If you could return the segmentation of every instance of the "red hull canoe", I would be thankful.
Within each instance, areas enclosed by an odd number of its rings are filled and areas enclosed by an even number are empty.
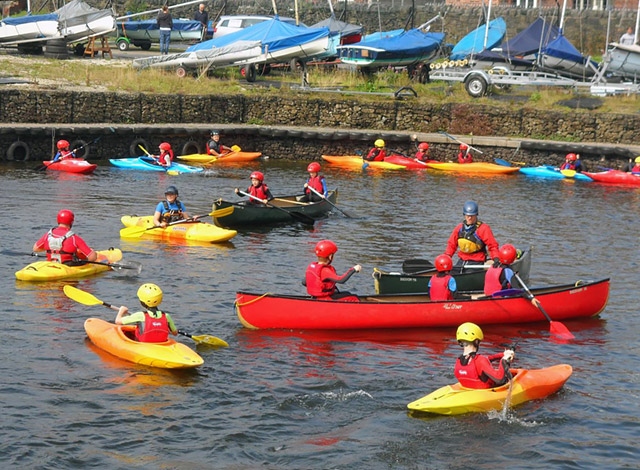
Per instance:
[[[240,321],[246,328],[257,329],[283,328],[288,329],[356,329],[454,327],[464,322],[471,322],[481,325],[538,322],[545,321],[545,316],[522,294],[510,297],[483,297],[476,299],[431,302],[426,295],[382,295],[360,296],[358,302],[324,301],[305,296],[278,295],[237,292],[235,306]],[[605,307],[609,297],[610,283],[608,279],[534,289],[532,291],[552,320],[558,321],[597,316]]]
[[[90,174],[97,168],[97,164],[92,164],[83,159],[75,158],[68,158],[56,162],[50,161],[42,161],[48,170],[59,171],[71,173],[86,174]]]
[[[422,162],[414,158],[407,157],[400,155],[395,154],[385,157],[384,161],[386,162],[403,166],[408,169],[427,169],[427,162]],[[429,160],[428,163],[436,162],[436,160]]]
[[[636,186],[640,186],[640,175],[636,175],[631,173],[627,173],[619,170],[611,170],[607,171],[594,173],[588,172],[584,172],[582,173],[590,177],[595,181],[598,182],[622,185]]]

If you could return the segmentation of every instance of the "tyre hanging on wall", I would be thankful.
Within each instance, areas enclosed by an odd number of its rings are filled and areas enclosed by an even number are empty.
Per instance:
[[[76,150],[75,154],[77,158],[87,159],[90,152],[90,148],[88,144],[83,140],[76,140],[70,143],[70,150]]]
[[[185,155],[202,154],[203,152],[201,147],[199,143],[193,140],[191,140],[184,144],[181,155]]]
[[[28,161],[30,158],[30,149],[27,143],[22,141],[16,141],[10,145],[6,152],[6,156],[7,160],[12,161]]]
[[[131,157],[139,156],[146,153],[143,149],[149,150],[149,144],[145,139],[141,138],[137,138],[132,141],[129,149],[129,153]]]

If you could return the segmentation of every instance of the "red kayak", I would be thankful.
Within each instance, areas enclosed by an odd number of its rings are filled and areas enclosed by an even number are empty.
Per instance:
[[[256,329],[282,328],[289,329],[329,329],[344,330],[350,329],[455,327],[464,322],[472,322],[480,325],[543,322],[546,318],[526,297],[524,292],[515,289],[508,297],[485,297],[446,301],[430,301],[427,295],[382,295],[358,296],[355,302],[317,300],[308,296],[264,294],[237,292],[235,306],[240,322],[247,328]],[[553,321],[594,317],[606,307],[610,288],[609,279],[530,289]]]
[[[97,168],[97,164],[92,164],[81,158],[67,158],[56,162],[50,161],[43,161],[43,165],[49,170],[59,171],[71,173],[86,174],[90,174]]]
[[[401,155],[397,154],[391,154],[393,155],[386,156],[384,160],[386,162],[401,165],[408,169],[427,169],[426,162],[422,162],[416,159]],[[428,160],[428,162],[436,162],[436,160]]]
[[[640,175],[636,174],[628,173],[618,170],[613,169],[606,171],[593,173],[589,172],[584,172],[582,173],[590,177],[595,181],[598,182],[622,185],[640,186]]]

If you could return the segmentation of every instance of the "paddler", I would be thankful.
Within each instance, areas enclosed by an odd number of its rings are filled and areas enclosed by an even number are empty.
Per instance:
[[[172,185],[166,188],[165,193],[165,200],[158,203],[154,213],[154,225],[158,227],[167,227],[168,224],[190,218],[186,211],[185,205],[180,201],[178,199],[178,189]],[[198,218],[191,218],[195,221]]]
[[[435,258],[434,264],[438,273],[430,278],[428,285],[428,290],[430,301],[442,301],[453,300],[457,289],[456,279],[450,274],[453,267],[453,262],[451,257],[445,254],[441,254]]]
[[[495,238],[489,225],[478,220],[478,204],[474,201],[468,201],[464,203],[463,210],[464,221],[456,226],[453,231],[448,240],[445,254],[453,257],[457,250],[459,259],[456,265],[459,266],[484,264],[488,259],[492,259],[494,263],[499,261],[499,245]]]
[[[34,244],[33,249],[34,252],[46,251],[48,260],[66,264],[82,264],[83,260],[90,261],[97,261],[97,254],[93,249],[89,247],[85,241],[71,230],[75,217],[73,212],[66,209],[58,211],[57,218],[58,226],[50,230],[46,233]]]
[[[332,264],[334,256],[338,249],[337,245],[332,240],[322,240],[316,244],[315,249],[317,260],[308,265],[303,282],[307,289],[308,294],[319,300],[329,300],[358,301],[358,297],[346,291],[340,292],[338,290],[336,284],[343,284],[350,279],[353,274],[361,271],[361,266],[358,264],[346,271],[343,275],[339,276]]]
[[[220,142],[220,133],[216,130],[212,130],[210,134],[210,139],[206,145],[207,154],[213,156],[218,157],[233,151],[231,148],[224,145]]]
[[[302,202],[318,202],[322,200],[322,198],[309,189],[311,187],[318,193],[327,198],[328,192],[325,176],[319,174],[322,166],[317,162],[313,162],[308,165],[307,170],[309,175],[304,185],[304,196],[299,200]]]
[[[426,142],[421,142],[418,146],[417,151],[415,155],[415,159],[422,162],[427,162],[432,161],[431,156],[430,158],[429,144]]]
[[[499,250],[499,262],[495,263],[489,268],[485,274],[484,294],[489,296],[501,290],[512,288],[512,284],[517,282],[514,278],[514,272],[510,265],[517,259],[517,250],[512,244],[504,244]]]
[[[140,342],[159,343],[167,341],[169,332],[175,336],[178,332],[171,315],[158,309],[159,304],[163,301],[163,291],[156,285],[151,283],[147,283],[140,286],[137,292],[137,296],[142,306],[145,310],[128,315],[128,309],[125,305],[120,307],[114,322],[119,325],[125,325],[136,324],[135,339]]]
[[[503,385],[508,382],[511,377],[509,370],[510,364],[514,357],[515,353],[513,349],[507,349],[502,353],[486,356],[478,353],[480,343],[483,339],[483,333],[478,325],[468,322],[460,325],[457,330],[456,335],[459,345],[464,348],[462,355],[458,357],[455,365],[454,374],[462,386],[474,389],[486,389]],[[490,362],[499,360],[499,364],[496,370]]]
[[[462,164],[471,163],[473,162],[473,158],[472,156],[470,147],[467,144],[461,143],[459,147],[459,152],[457,156],[458,163]]]
[[[367,155],[363,157],[364,160],[369,161],[377,161],[379,162],[384,161],[385,157],[386,157],[385,142],[383,139],[377,139],[374,143],[374,147],[370,149]]]
[[[266,204],[274,198],[268,187],[264,182],[264,174],[259,171],[253,171],[250,175],[251,184],[246,191],[246,193],[258,199],[263,203]],[[260,204],[260,202],[253,198],[249,198],[248,204]],[[235,193],[240,197],[244,196],[240,192],[239,188],[235,188]]]
[[[174,154],[171,145],[167,142],[162,142],[159,146],[159,155],[154,157],[158,165],[168,168],[171,166],[174,159]]]
[[[70,158],[75,158],[76,156],[74,151],[70,150],[70,145],[67,140],[61,139],[56,144],[58,151],[55,155],[52,161],[55,162],[65,159]]]

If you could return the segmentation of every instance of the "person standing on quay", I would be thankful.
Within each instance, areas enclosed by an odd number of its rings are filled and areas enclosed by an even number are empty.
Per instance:
[[[205,4],[201,3],[193,18],[195,21],[199,21],[202,25],[202,30],[201,41],[205,40],[207,36],[208,20],[208,13],[205,9]]]
[[[170,42],[173,25],[172,17],[170,13],[167,5],[164,5],[158,15],[157,20],[157,24],[159,28],[160,44],[160,51],[162,55],[168,55]]]

